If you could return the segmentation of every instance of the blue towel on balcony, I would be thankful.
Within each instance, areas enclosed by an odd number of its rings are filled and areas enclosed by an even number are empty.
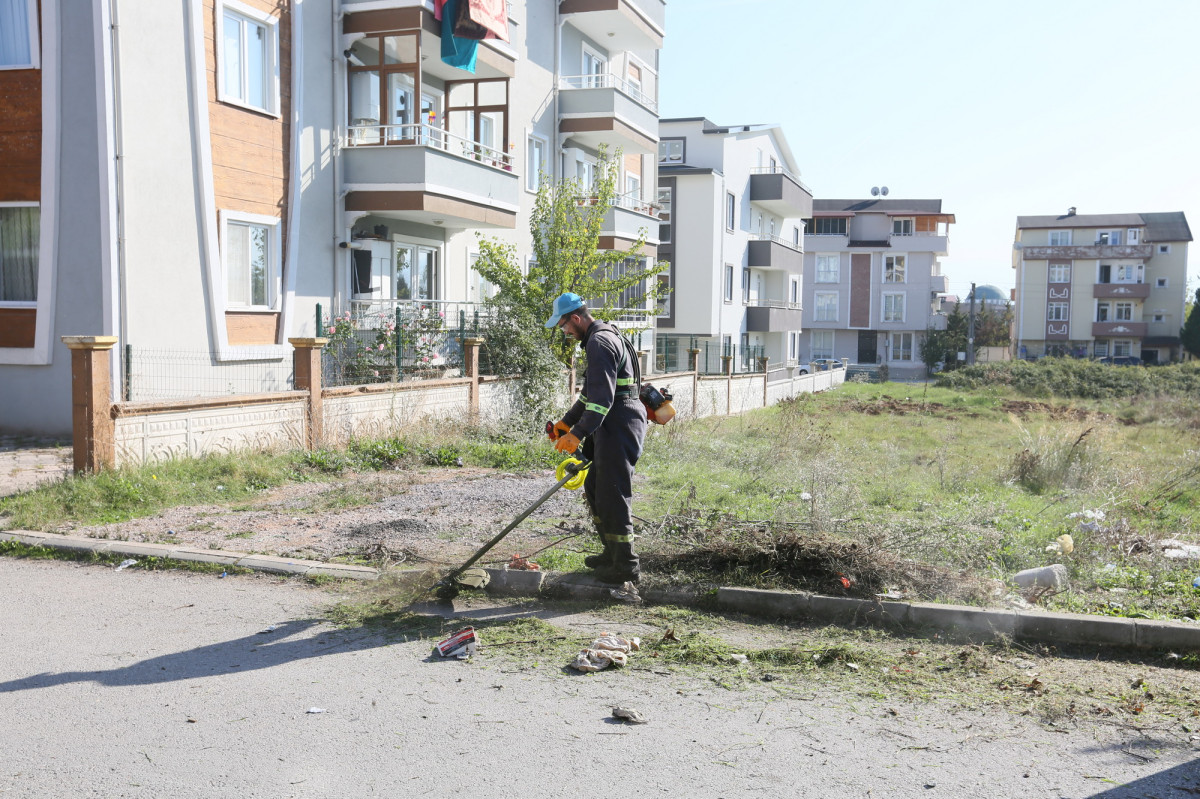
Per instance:
[[[453,36],[457,6],[458,2],[467,2],[467,0],[447,0],[442,9],[442,25],[441,58],[445,63],[472,73],[476,71],[475,67],[479,41]]]

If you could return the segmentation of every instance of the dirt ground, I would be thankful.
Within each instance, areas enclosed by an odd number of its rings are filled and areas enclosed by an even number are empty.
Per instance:
[[[518,475],[471,468],[452,468],[353,475],[331,482],[296,483],[265,491],[251,502],[233,506],[188,506],[175,508],[157,516],[113,524],[63,527],[57,532],[134,541],[176,542],[192,546],[314,559],[380,559],[391,564],[442,565],[460,562],[501,530],[557,482],[552,471]],[[563,545],[583,549],[590,542],[591,528],[581,492],[564,489],[559,490],[509,535],[487,560],[506,561],[514,554],[525,555],[565,536],[577,535]]]

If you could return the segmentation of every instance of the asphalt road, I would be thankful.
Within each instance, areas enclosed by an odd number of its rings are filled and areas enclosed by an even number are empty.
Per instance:
[[[0,558],[0,797],[331,797],[480,795],[492,797],[637,796],[739,797],[1079,797],[1192,799],[1200,793],[1200,765],[1189,751],[1148,747],[1131,756],[1120,733],[1096,727],[1059,732],[1002,712],[978,713],[848,698],[821,689],[784,699],[768,687],[732,692],[699,675],[661,674],[652,670],[576,677],[556,669],[533,669],[483,652],[471,662],[431,662],[429,642],[391,642],[362,630],[338,630],[321,619],[329,593],[272,578],[155,572]],[[643,726],[626,725],[609,718],[612,706],[635,706],[651,720]]]

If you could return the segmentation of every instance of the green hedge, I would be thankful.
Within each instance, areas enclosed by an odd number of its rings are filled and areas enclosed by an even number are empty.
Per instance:
[[[997,386],[1003,386],[1030,397],[1066,397],[1092,399],[1121,398],[1150,395],[1200,397],[1200,362],[1153,367],[1133,366],[1114,366],[1091,361],[1067,358],[1048,358],[1036,362],[1020,361],[981,364],[940,375],[937,387],[968,390]]]

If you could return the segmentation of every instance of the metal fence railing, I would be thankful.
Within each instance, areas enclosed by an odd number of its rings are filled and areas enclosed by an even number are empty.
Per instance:
[[[274,356],[257,360],[219,361],[211,351],[146,348],[127,343],[122,349],[121,399],[125,401],[166,401],[243,394],[268,393],[291,390],[295,387],[292,358]]]
[[[723,358],[730,355],[733,359],[733,373],[761,373],[763,369],[761,358],[766,355],[764,346],[758,345],[736,348],[731,342],[723,343],[717,339],[695,336],[660,334],[655,336],[655,371],[686,371],[690,369],[688,349],[699,349],[698,369],[701,374],[724,374]]]
[[[370,300],[352,302],[348,310],[328,316],[317,306],[318,334],[330,338],[322,357],[322,382],[329,387],[461,376],[463,364],[463,339],[480,335],[490,319],[489,311],[480,304],[431,300]]]

